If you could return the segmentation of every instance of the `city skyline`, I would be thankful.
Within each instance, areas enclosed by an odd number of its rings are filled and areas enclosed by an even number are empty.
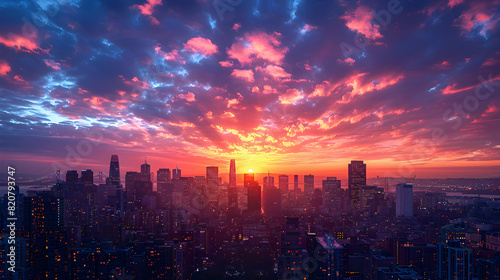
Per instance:
[[[329,177],[331,170],[344,170],[344,162],[359,158],[369,162],[374,175],[411,168],[421,177],[496,176],[500,167],[499,100],[498,1],[395,1],[393,7],[386,2],[306,1],[235,1],[236,7],[215,5],[209,1],[160,1],[121,1],[112,5],[69,1],[64,3],[4,1],[0,38],[0,78],[2,123],[1,160],[22,167],[24,173],[49,173],[53,162],[64,164],[77,153],[81,162],[72,168],[98,168],[110,152],[123,156],[122,167],[129,168],[144,155],[158,168],[174,161],[201,175],[206,163],[220,166],[233,157],[240,163],[239,168],[280,172],[305,170]],[[37,11],[46,15],[46,21],[33,20]],[[93,140],[91,150],[87,153],[87,140]]]

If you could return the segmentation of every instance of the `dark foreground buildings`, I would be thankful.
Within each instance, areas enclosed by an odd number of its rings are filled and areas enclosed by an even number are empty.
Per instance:
[[[293,174],[293,188],[288,174],[268,175],[260,182],[259,174],[245,173],[242,182],[237,182],[236,163],[230,160],[226,178],[217,166],[207,166],[205,176],[182,177],[180,169],[159,168],[154,179],[151,175],[151,166],[145,162],[138,171],[120,171],[118,156],[113,155],[110,162],[109,176],[104,184],[99,184],[92,170],[67,170],[65,181],[59,181],[50,190],[32,189],[26,192],[17,192],[15,212],[18,218],[18,226],[15,230],[16,273],[8,271],[11,248],[8,216],[1,211],[2,234],[0,238],[0,275],[5,279],[288,279],[349,279],[362,280],[406,279],[487,280],[500,278],[500,239],[498,217],[500,207],[497,200],[473,196],[455,196],[427,186],[425,180],[411,184],[404,178],[366,178],[366,164],[360,161],[351,161],[346,182],[333,176],[320,177],[309,174],[300,182],[299,175]],[[492,188],[499,187],[496,180],[483,181],[479,185]],[[473,182],[439,181],[457,186],[469,185]],[[9,199],[4,195],[0,203],[7,210]]]

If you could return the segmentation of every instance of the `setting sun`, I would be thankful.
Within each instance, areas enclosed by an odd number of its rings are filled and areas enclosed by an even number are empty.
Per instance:
[[[248,171],[249,173],[253,173],[253,169],[249,169]]]

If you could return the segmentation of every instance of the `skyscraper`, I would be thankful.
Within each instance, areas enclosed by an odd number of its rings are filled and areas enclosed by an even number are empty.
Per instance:
[[[351,200],[351,204],[355,208],[359,208],[359,201],[360,199],[359,194],[359,190],[361,185],[366,185],[366,164],[363,163],[363,161],[352,161],[348,166],[348,185],[349,199]]]
[[[377,206],[378,208],[380,197],[379,199],[380,194],[381,194],[383,198],[383,188],[379,188],[376,186],[360,186],[359,193],[360,200],[359,205],[360,203],[360,209],[363,211],[363,215],[371,216],[377,212]]]
[[[341,214],[342,207],[342,196],[341,181],[336,179],[338,177],[327,177],[327,179],[322,181],[322,186],[324,198],[324,207],[326,214],[332,216]]]
[[[84,183],[86,185],[92,185],[93,183],[93,171],[89,169],[85,170],[82,170],[81,175],[81,179],[80,181]]]
[[[38,192],[35,197],[31,197],[27,198],[28,208],[31,212],[29,216],[32,221],[25,221],[31,223],[31,230],[30,235],[31,241],[34,251],[34,258],[35,274],[39,277],[36,279],[68,279],[69,270],[67,264],[67,248],[65,234],[63,230],[64,224],[64,199],[54,196],[49,192]]]
[[[268,173],[268,176],[263,177],[264,187],[264,188],[273,186],[274,188],[274,177],[271,177]]]
[[[238,195],[236,185],[236,173],[235,160],[231,158],[230,163],[229,176],[228,197],[228,208],[231,209],[236,209],[238,206]]]
[[[111,185],[115,185],[117,186],[121,184],[120,179],[120,175],[119,162],[118,155],[112,155],[111,158],[109,172],[109,184]]]
[[[459,241],[450,241],[447,243],[437,243],[438,250],[437,255],[438,260],[437,263],[437,279],[444,280],[471,280],[473,274],[471,271],[471,261],[472,249],[468,248],[461,247]]]
[[[318,270],[319,274],[317,279],[336,280],[342,279],[343,269],[343,247],[331,234],[327,233],[322,237],[317,237],[317,242],[319,246],[318,255],[323,256],[320,258],[318,258]]]
[[[261,187],[258,182],[254,181],[248,183],[248,210],[252,212],[261,213]]]
[[[152,184],[149,178],[149,173],[145,174],[136,172],[127,172],[125,178],[125,186],[127,193],[127,202],[130,206],[132,210],[134,206],[140,206],[142,199],[147,193],[152,191]]]
[[[229,187],[236,187],[236,174],[235,159],[231,159],[230,161],[229,178]]]
[[[278,275],[279,279],[298,279],[304,275],[302,263],[305,258],[302,254],[303,244],[304,241],[301,235],[300,228],[300,220],[296,217],[287,217],[284,232],[281,236],[280,251],[280,255],[278,261]]]
[[[157,192],[159,193],[160,201],[160,207],[164,207],[165,206],[170,205],[173,189],[173,185],[171,182],[171,173],[169,169],[168,168],[166,169],[159,169],[157,172]]]
[[[211,206],[215,208],[218,208],[218,187],[219,189],[218,167],[216,166],[207,166],[206,169],[206,181],[207,179],[206,188],[206,194],[208,198],[209,207],[210,206]]]
[[[288,175],[280,175],[279,178],[279,188],[280,192],[282,195],[287,193],[288,192],[289,184],[289,179]]]
[[[175,169],[173,169],[172,174],[172,179],[179,179],[181,176],[181,170],[179,169],[178,168],[177,164]]]
[[[274,178],[269,175],[263,178],[264,183],[263,192],[263,207],[264,213],[268,216],[279,216],[281,211],[281,198],[280,194],[279,189],[274,186]]]
[[[171,181],[171,173],[169,169],[167,168],[160,168],[157,172],[157,184],[162,183],[170,183]]]
[[[150,166],[145,159],[145,163],[141,165],[141,174],[142,174],[146,177],[148,181],[151,181],[151,175]]]
[[[299,191],[299,175],[294,175],[294,190],[295,192]]]
[[[78,181],[78,172],[75,170],[67,170],[66,175],[66,183],[69,184],[76,184]]]
[[[314,175],[308,174],[310,175],[304,175],[304,194],[311,197],[314,192]]]
[[[252,182],[254,182],[254,173],[244,173],[244,187],[248,187],[248,184]]]
[[[398,184],[396,188],[396,216],[411,217],[413,216],[413,185],[411,184],[405,183],[407,184]]]

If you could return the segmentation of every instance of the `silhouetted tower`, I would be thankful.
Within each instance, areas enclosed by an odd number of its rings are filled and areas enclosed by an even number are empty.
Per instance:
[[[114,185],[118,186],[121,185],[120,178],[120,172],[118,155],[112,155],[111,158],[109,171],[109,175],[107,183],[109,183],[109,185]]]

